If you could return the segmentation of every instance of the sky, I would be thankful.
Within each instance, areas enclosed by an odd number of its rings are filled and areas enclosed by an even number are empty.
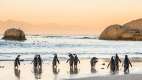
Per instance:
[[[18,21],[22,21],[30,23],[36,25],[45,26],[43,30],[43,28],[39,28],[40,30],[35,31],[38,33],[44,33],[44,32],[46,29],[49,34],[73,34],[93,35],[97,35],[101,33],[107,26],[114,24],[123,24],[129,21],[134,20],[140,18],[142,18],[142,4],[141,6],[142,0],[0,0],[0,20],[5,21],[9,19],[10,19]],[[27,28],[26,28],[25,31],[29,29]],[[52,29],[52,24],[54,25]],[[33,27],[34,29],[34,26],[30,26]],[[32,32],[32,29],[31,31],[28,32]]]

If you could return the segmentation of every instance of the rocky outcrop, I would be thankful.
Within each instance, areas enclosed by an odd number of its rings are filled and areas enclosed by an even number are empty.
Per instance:
[[[142,31],[142,19],[136,19],[138,20],[133,20],[123,25],[126,27],[130,29]]]
[[[22,30],[14,28],[13,28],[6,30],[2,39],[9,40],[20,40],[18,41],[26,40],[25,34]]]
[[[100,39],[111,40],[117,40],[121,38],[121,36],[125,31],[123,28],[123,26],[116,24],[114,25],[112,25],[108,27],[101,33],[100,38]]]
[[[137,19],[139,20],[135,20],[127,23],[123,25],[117,25],[119,24],[115,25],[112,25],[106,28],[101,34],[99,38],[99,39],[106,40],[142,40],[142,19]]]

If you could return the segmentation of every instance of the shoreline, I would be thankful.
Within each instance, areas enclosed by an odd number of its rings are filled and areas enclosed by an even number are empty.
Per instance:
[[[91,77],[106,77],[113,76],[111,77],[116,76],[122,76],[124,75],[123,71],[123,67],[121,67],[120,71],[118,71],[120,72],[114,75],[110,73],[109,68],[107,70],[107,67],[106,67],[108,64],[107,60],[103,59],[99,59],[99,61],[96,65],[96,72],[92,72],[90,66],[90,59],[80,59],[81,63],[79,64],[78,65],[78,69],[76,73],[72,73],[70,69],[69,68],[69,64],[66,63],[65,60],[61,60],[59,65],[58,66],[57,73],[52,70],[52,63],[50,60],[48,63],[48,61],[43,62],[43,67],[41,77],[42,78],[38,80],[65,80],[63,79],[67,80],[74,79],[76,80],[77,77],[77,80],[83,80],[81,79],[85,80],[87,77],[87,79]],[[16,78],[15,74],[14,73],[14,66],[13,61],[0,61],[0,80],[8,80],[12,79],[12,80]],[[24,61],[26,62],[21,62],[20,69],[20,80],[35,80],[35,77],[33,69],[33,63],[32,65],[30,61]],[[135,74],[138,74],[142,72],[141,69],[142,62],[137,62],[133,63],[132,61],[132,63],[134,67],[130,68],[130,75],[133,74],[131,75]],[[101,65],[104,63],[105,63],[105,65]],[[8,76],[9,76],[9,78],[5,77]]]
[[[130,57],[129,59],[133,62],[142,62],[142,57]],[[99,58],[97,59],[104,60],[106,62],[108,62],[109,61],[111,57],[110,55],[110,58]],[[0,59],[0,61],[14,61],[16,59]],[[21,58],[21,60],[22,62],[27,61],[32,61],[32,59],[27,59]],[[90,60],[91,58],[92,57],[88,58],[78,58],[81,60]],[[67,59],[58,57],[60,61],[66,61],[68,58]],[[46,61],[44,62],[48,61],[52,62],[51,58],[49,59],[45,59],[44,57],[43,61]],[[123,60],[125,59],[120,57],[121,60]]]
[[[129,74],[125,75],[116,75],[104,76],[100,76],[88,77],[80,78],[76,78],[72,79],[74,78],[70,79],[63,79],[66,80],[142,80],[142,74]]]

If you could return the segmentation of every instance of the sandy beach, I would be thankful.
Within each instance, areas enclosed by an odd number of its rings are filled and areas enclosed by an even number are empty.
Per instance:
[[[142,0],[0,0],[0,80],[142,80],[142,10],[141,12],[142,4]]]
[[[96,71],[94,70],[93,72],[90,68],[90,62],[89,64],[90,59],[81,59],[81,63],[78,65],[78,69],[75,71],[71,71],[67,63],[65,63],[65,60],[61,61],[61,62],[58,67],[58,69],[53,71],[52,68],[51,62],[45,61],[44,61],[42,70],[41,71],[39,74],[34,72],[33,67],[33,66],[30,61],[27,61],[21,62],[21,67],[20,65],[19,71],[14,69],[13,61],[0,61],[0,80],[95,80],[93,79],[98,80],[141,80],[142,76],[141,78],[140,72],[141,74],[141,69],[140,65],[142,65],[142,62],[132,62],[133,66],[134,67],[130,68],[130,74],[124,75],[122,66],[121,68],[120,66],[120,70],[119,72],[115,74],[111,74],[108,67],[108,70],[107,68],[108,60],[103,59],[99,59],[99,61],[96,66]],[[106,65],[101,65],[104,63]]]
[[[116,75],[106,76],[102,76],[90,77],[82,78],[68,79],[66,80],[142,80],[142,74],[130,74],[126,75]]]

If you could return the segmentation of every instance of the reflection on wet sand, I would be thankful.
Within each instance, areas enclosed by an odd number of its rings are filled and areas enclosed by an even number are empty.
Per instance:
[[[60,71],[61,70],[56,67],[52,66],[52,70],[54,75],[54,79],[52,80],[58,80],[58,75]]]
[[[60,71],[61,70],[56,67],[52,67],[53,73],[56,75],[60,72]]]
[[[123,73],[125,74],[129,74],[129,70],[128,70]]]
[[[35,79],[41,79],[42,69],[43,68],[34,68],[34,71]]]
[[[78,68],[70,68],[70,74],[78,74],[79,72]]]
[[[96,69],[95,68],[91,68],[91,73],[96,73]]]
[[[15,76],[16,76],[18,80],[20,80],[20,69],[16,68],[14,70]]]

